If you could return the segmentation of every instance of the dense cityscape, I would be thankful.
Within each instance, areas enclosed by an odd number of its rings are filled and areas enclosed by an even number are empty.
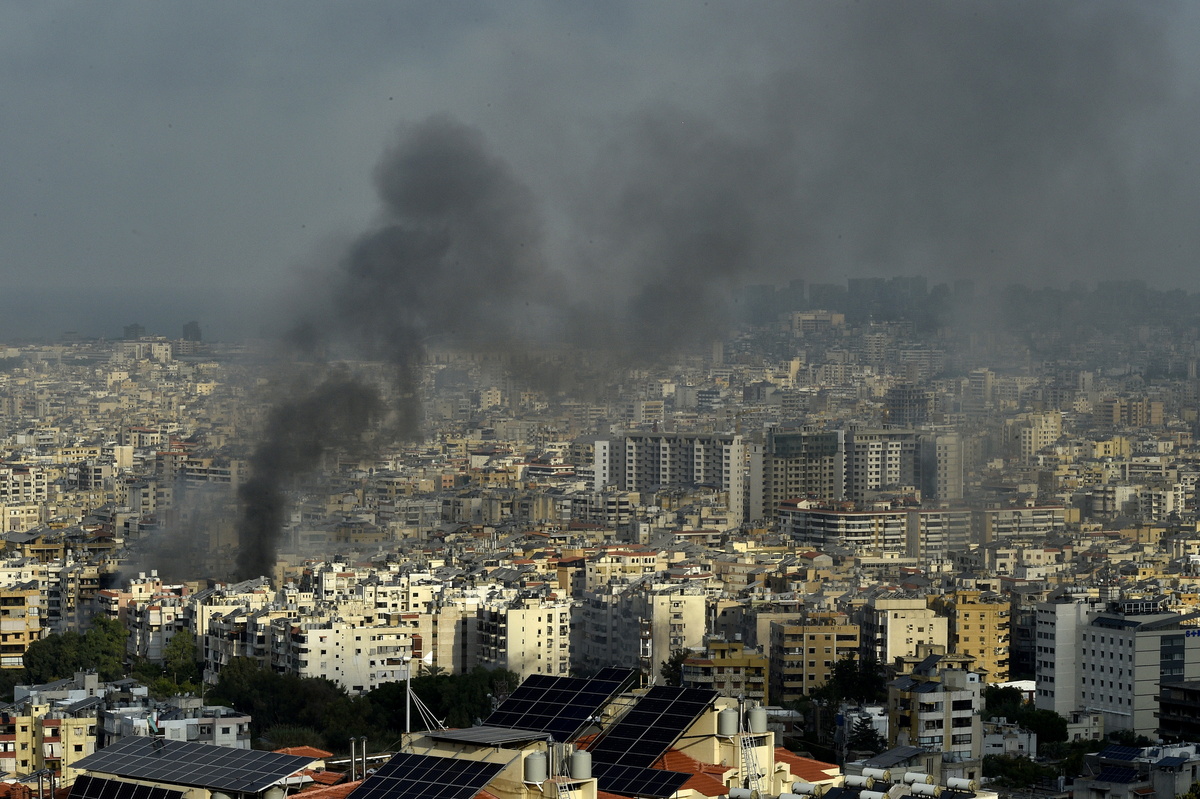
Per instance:
[[[1200,799],[1200,225],[1200,158],[1200,3],[1111,0],[757,0],[707,3],[570,0],[239,3],[43,2],[0,4],[0,208],[0,799]]]
[[[628,684],[700,689],[766,711],[762,729],[808,754],[787,768],[825,767],[814,783],[843,790],[874,768],[905,768],[941,780],[1005,779],[1018,758],[1037,758],[1047,794],[1101,785],[1117,761],[1152,783],[1200,759],[1192,744],[1200,713],[1200,534],[1197,523],[1200,308],[1195,297],[1129,282],[1063,292],[1014,288],[985,333],[963,311],[978,303],[971,287],[902,278],[742,289],[739,318],[726,339],[698,340],[691,354],[613,372],[581,393],[540,389],[502,355],[431,349],[416,378],[419,436],[388,436],[385,413],[346,447],[322,447],[307,469],[286,469],[279,528],[265,546],[244,522],[264,430],[302,374],[343,371],[386,387],[380,363],[278,359],[257,343],[208,342],[194,321],[175,339],[130,323],[114,341],[67,333],[58,341],[5,346],[0,386],[3,667],[10,686],[53,677],[62,681],[16,687],[2,764],[8,773],[77,775],[76,763],[130,735],[248,748],[261,732],[246,709],[204,704],[230,668],[329,681],[349,697],[365,697],[411,676],[448,680],[482,672],[507,676],[469,726],[529,677],[584,681],[618,668]],[[99,619],[118,644],[108,665],[65,655],[63,636],[90,641]],[[260,573],[247,573],[246,550],[270,553]],[[1026,311],[1062,302],[1052,318]],[[1086,756],[1116,741],[1127,749]]]

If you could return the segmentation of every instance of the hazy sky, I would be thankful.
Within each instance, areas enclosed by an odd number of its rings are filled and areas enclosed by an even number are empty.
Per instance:
[[[406,130],[439,113],[470,129],[528,190],[543,237],[538,244],[565,302],[623,302],[635,308],[666,294],[699,304],[744,280],[840,281],[849,276],[910,274],[1053,283],[1132,276],[1158,287],[1200,290],[1200,175],[1196,155],[1199,15],[1191,4],[1073,2],[600,2],[145,2],[25,2],[0,5],[0,337],[78,331],[112,336],[131,320],[173,337],[183,322],[197,317],[209,336],[251,331],[322,285],[310,278],[381,217],[375,169]]]

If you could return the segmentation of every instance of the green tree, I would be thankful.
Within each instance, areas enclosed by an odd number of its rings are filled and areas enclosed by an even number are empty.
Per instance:
[[[478,719],[485,719],[492,711],[494,701],[514,690],[519,683],[518,675],[508,670],[478,667],[469,672],[457,675],[429,675],[413,677],[412,690],[438,719],[443,719],[448,726],[457,727],[470,726]],[[380,715],[375,723],[386,723],[393,729],[403,730],[405,722],[405,685],[402,681],[382,685],[367,696]],[[414,729],[420,729],[420,716],[414,709],[411,716]]]
[[[1131,730],[1125,729],[1110,732],[1108,735],[1109,740],[1120,745],[1132,747],[1142,747],[1151,745],[1153,741],[1143,735],[1135,733]]]
[[[983,689],[984,709],[984,718],[990,719],[1000,717],[1005,717],[1011,720],[1017,715],[1024,704],[1024,696],[1019,688],[1011,687],[988,686]]]
[[[163,667],[166,674],[170,676],[176,685],[185,684],[193,685],[198,683],[200,678],[195,637],[190,631],[179,631],[174,634],[163,650]]]
[[[372,711],[372,704],[367,697],[352,698],[332,681],[320,678],[304,678],[288,674],[281,675],[260,667],[253,659],[235,658],[222,669],[217,684],[208,694],[211,699],[252,715],[252,733],[257,737],[265,736],[265,731],[277,727],[310,728],[321,731],[324,737],[324,748],[337,752],[347,751],[348,738],[365,736],[377,742],[388,737],[390,732],[398,732],[395,728],[381,727],[374,722],[380,716]]]
[[[877,731],[869,718],[861,715],[855,722],[846,739],[846,746],[847,750],[866,752],[877,754],[887,749],[887,742]]]
[[[661,662],[660,667],[660,671],[664,685],[677,687],[682,685],[682,669],[684,661],[691,655],[687,649],[677,649],[672,652],[669,658]]]
[[[835,662],[827,682],[812,694],[817,698],[833,702],[846,700],[867,704],[886,701],[887,693],[887,683],[883,672],[874,657],[858,658],[851,654]]]
[[[23,661],[29,682],[38,684],[71,677],[78,671],[96,671],[103,680],[117,680],[124,676],[127,632],[118,621],[98,615],[92,621],[87,631],[82,635],[73,631],[50,635],[43,639],[31,643],[27,649]]]
[[[983,776],[994,778],[996,786],[1004,788],[1030,787],[1044,779],[1056,776],[1058,771],[1053,767],[1041,765],[1025,757],[1002,755],[985,755],[983,762]]]

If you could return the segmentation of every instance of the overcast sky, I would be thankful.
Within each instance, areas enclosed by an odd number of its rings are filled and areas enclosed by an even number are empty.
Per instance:
[[[691,301],[744,281],[842,281],[848,276],[927,274],[932,281],[960,278],[1038,283],[1137,277],[1157,287],[1200,290],[1200,171],[1196,156],[1199,17],[1192,4],[1079,2],[599,2],[148,2],[25,2],[0,5],[0,338],[76,331],[112,337],[133,320],[172,337],[193,317],[213,336],[250,332],[322,284],[310,278],[381,217],[375,172],[386,152],[430,115],[444,114],[470,129],[530,192],[543,235],[539,247],[563,297],[638,302],[640,294],[692,283]]]

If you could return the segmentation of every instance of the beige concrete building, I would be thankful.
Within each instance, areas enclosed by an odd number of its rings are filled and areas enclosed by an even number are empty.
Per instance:
[[[974,591],[956,591],[951,593],[930,598],[930,607],[947,618],[949,626],[950,652],[974,657],[977,669],[986,673],[989,682],[1003,682],[1009,680],[1010,603],[998,595]]]
[[[860,643],[860,627],[845,614],[811,614],[807,620],[797,623],[773,622],[770,629],[770,695],[774,703],[787,703],[809,695],[827,681],[837,661],[849,656],[857,656]]]
[[[919,646],[930,645],[949,648],[949,621],[931,608],[925,597],[889,592],[871,596],[855,615],[861,627],[862,655],[872,655],[880,664],[890,665],[899,657],[910,657],[915,655]]]

